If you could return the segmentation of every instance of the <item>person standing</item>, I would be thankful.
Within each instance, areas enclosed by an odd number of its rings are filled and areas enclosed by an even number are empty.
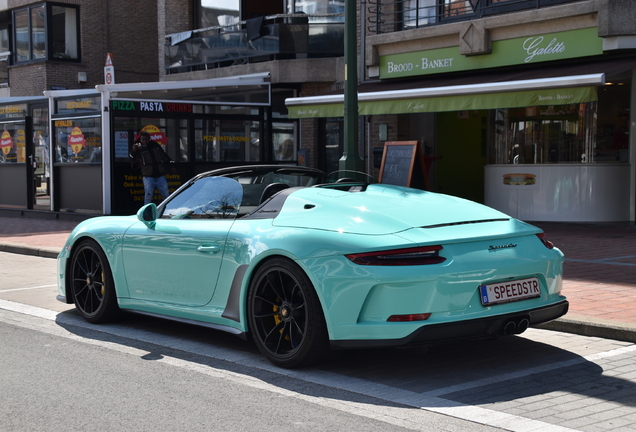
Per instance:
[[[155,187],[159,192],[164,200],[169,194],[168,182],[165,176],[167,171],[166,164],[170,164],[174,163],[170,157],[166,154],[161,145],[154,141],[152,141],[148,132],[142,131],[137,142],[133,146],[130,154],[131,166],[135,169],[141,169],[144,188],[144,204],[152,203]],[[175,168],[172,166],[171,172],[175,173]]]

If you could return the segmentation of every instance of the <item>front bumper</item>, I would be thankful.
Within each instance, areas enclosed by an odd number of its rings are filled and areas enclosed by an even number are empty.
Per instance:
[[[378,340],[331,340],[331,347],[335,349],[402,346],[413,344],[431,344],[443,342],[450,342],[465,339],[474,339],[495,337],[503,334],[503,330],[507,323],[527,319],[530,325],[534,325],[556,319],[566,314],[570,305],[566,299],[558,303],[547,306],[520,312],[516,312],[484,318],[439,324],[424,325],[409,335],[400,339]]]

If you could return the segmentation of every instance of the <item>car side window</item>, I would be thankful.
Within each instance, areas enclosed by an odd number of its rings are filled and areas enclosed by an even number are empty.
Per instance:
[[[165,219],[223,219],[236,218],[239,212],[243,193],[242,186],[235,180],[224,177],[203,177],[184,189],[163,207],[160,218]]]

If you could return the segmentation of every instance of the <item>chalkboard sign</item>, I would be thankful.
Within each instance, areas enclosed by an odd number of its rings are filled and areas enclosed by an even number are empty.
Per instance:
[[[385,144],[380,171],[380,183],[411,187],[428,190],[428,178],[423,156],[418,141],[403,141],[401,142],[386,142]]]

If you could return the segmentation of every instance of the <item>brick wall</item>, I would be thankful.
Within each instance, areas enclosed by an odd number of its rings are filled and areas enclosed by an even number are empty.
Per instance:
[[[162,54],[159,60],[159,72],[162,77],[165,76],[165,64],[163,55],[166,41],[165,36],[170,34],[177,33],[194,29],[194,5],[192,0],[157,0],[157,7],[158,52]]]

